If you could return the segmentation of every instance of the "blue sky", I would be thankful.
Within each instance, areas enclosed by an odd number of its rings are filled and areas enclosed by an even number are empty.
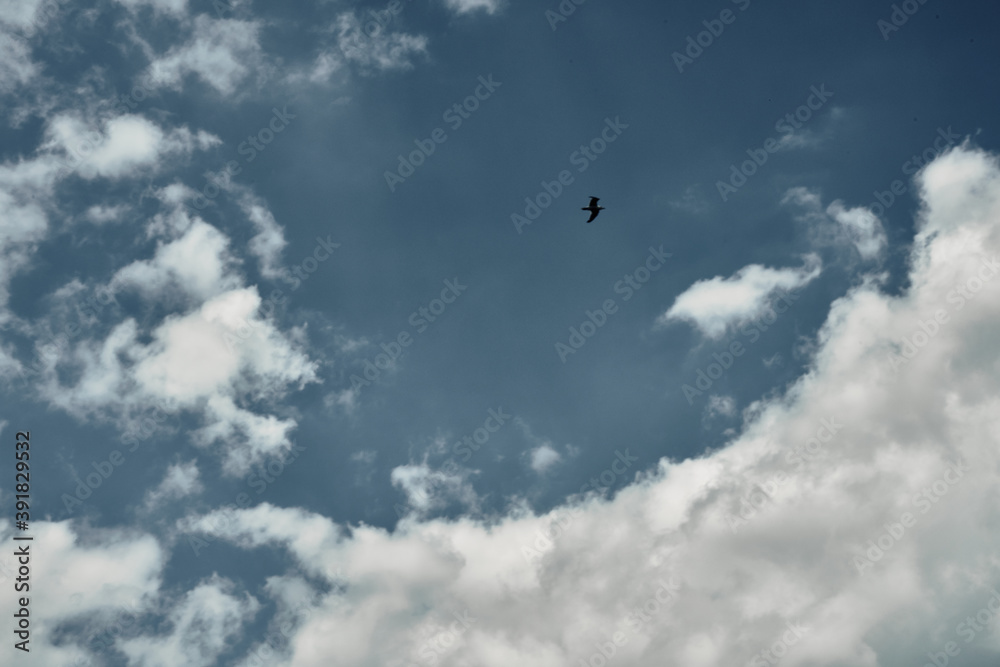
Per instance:
[[[1000,169],[997,164],[994,9],[985,3],[674,3],[552,2],[529,6],[505,0],[394,0],[388,3],[119,0],[89,4],[0,1],[0,366],[4,380],[0,436],[10,446],[0,487],[0,539],[13,537],[15,432],[31,431],[31,525],[37,582],[30,655],[6,643],[0,653],[37,665],[471,665],[684,664],[920,665],[954,639],[966,666],[996,664],[997,636],[958,625],[990,601],[997,579],[995,523],[998,282],[990,282],[999,239]],[[607,208],[586,225],[589,196]],[[653,598],[648,618],[627,615]],[[5,583],[4,612],[17,600]]]

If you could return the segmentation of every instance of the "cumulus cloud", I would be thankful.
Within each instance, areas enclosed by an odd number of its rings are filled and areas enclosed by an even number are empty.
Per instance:
[[[230,271],[235,261],[228,251],[228,239],[214,227],[197,219],[181,237],[158,248],[154,257],[148,260],[138,260],[120,269],[112,280],[112,288],[116,291],[124,289],[134,289],[148,298],[159,299],[180,292],[200,302],[236,287],[240,282],[240,278]]]
[[[664,325],[677,320],[689,321],[706,336],[715,339],[723,337],[730,328],[741,324],[761,314],[768,306],[768,301],[776,292],[800,289],[820,275],[821,261],[817,255],[811,254],[805,257],[803,267],[796,269],[791,268],[775,269],[754,264],[744,267],[728,278],[719,276],[697,282],[677,297],[671,307],[657,319],[658,324]]]
[[[221,143],[221,139],[203,131],[193,133],[185,127],[172,129],[168,133],[142,116],[126,115],[113,118],[105,122],[101,132],[94,130],[79,116],[67,113],[53,117],[46,130],[47,140],[43,148],[60,153],[65,163],[73,168],[84,178],[104,177],[113,179],[134,176],[137,169],[155,169],[164,157],[175,154],[188,154],[196,149],[203,150]]]
[[[34,545],[45,544],[45,549],[30,548],[30,616],[32,633],[30,647],[32,654],[43,653],[49,663],[68,665],[92,653],[87,646],[93,634],[103,632],[117,609],[126,608],[140,613],[151,607],[160,590],[162,570],[167,556],[154,537],[127,530],[108,530],[88,528],[84,534],[69,521],[51,522],[36,519],[31,525]],[[6,554],[0,560],[0,583],[12,590],[18,564]],[[8,641],[0,645],[0,662],[14,664],[25,655]],[[11,595],[0,598],[0,613],[11,619],[16,609],[17,597]],[[0,537],[6,544],[14,544],[15,527],[4,519],[0,524]],[[66,631],[71,623],[78,628],[83,624],[81,634]],[[58,636],[66,638],[57,645],[52,639]],[[9,494],[14,490],[8,487],[3,490]],[[32,585],[38,582],[46,582],[43,586]]]
[[[162,402],[201,414],[205,424],[191,434],[196,443],[207,447],[221,442],[226,474],[241,475],[254,463],[292,447],[289,438],[296,421],[254,411],[242,404],[245,396],[255,401],[273,401],[284,395],[289,388],[317,381],[317,365],[302,352],[301,331],[283,332],[257,312],[262,301],[255,288],[237,288],[216,295],[188,313],[169,316],[146,333],[132,317],[116,325],[103,340],[82,340],[40,360],[38,390],[52,404],[80,417],[92,414],[114,414],[127,421],[132,414]],[[60,375],[60,368],[73,368],[72,382]],[[140,332],[149,336],[149,343],[141,342]]]
[[[292,633],[287,655],[274,658],[286,667],[398,665],[434,659],[444,665],[557,667],[588,662],[620,632],[614,662],[638,667],[759,663],[779,647],[785,666],[919,664],[954,640],[968,615],[987,608],[1000,575],[1000,490],[1000,356],[992,333],[1000,326],[1000,161],[968,145],[940,156],[917,178],[921,203],[906,292],[886,295],[876,280],[865,280],[831,304],[807,371],[782,393],[747,407],[741,432],[724,448],[684,461],[663,460],[612,498],[578,497],[540,516],[518,502],[501,517],[426,519],[412,512],[391,531],[364,525],[343,527],[316,512],[268,505],[185,518],[176,529],[213,535],[243,550],[278,549],[293,563],[264,589],[284,611],[303,602],[313,611]],[[176,596],[160,590],[166,551],[150,536],[88,531],[86,545],[70,523],[37,522],[33,576],[46,583],[33,598],[36,647],[62,665],[86,654],[82,637],[54,630],[113,603],[159,599],[158,622],[116,645],[136,664],[213,664],[262,608],[256,599],[221,578],[211,578]],[[151,344],[137,343],[126,327],[118,346],[139,346],[143,385],[194,397],[225,385],[245,360],[238,350],[220,367],[198,368],[201,357],[171,364],[179,350],[200,350],[259,304],[254,289],[223,293],[195,312],[173,318]],[[392,481],[409,493],[447,483],[424,465],[397,467]],[[1000,650],[996,635],[983,631],[961,646],[976,666],[996,663]],[[276,355],[258,371],[285,380],[303,374],[280,375],[287,360]],[[131,358],[115,351],[94,358],[108,368]],[[3,596],[0,611],[10,619],[15,600]],[[0,646],[1,659],[14,663],[12,644]],[[0,539],[10,542],[12,525],[1,520]]]
[[[997,531],[1000,458],[1000,353],[986,333],[1000,324],[1000,165],[995,157],[967,147],[943,155],[920,175],[921,209],[909,291],[897,296],[884,293],[876,281],[865,281],[832,303],[808,371],[783,394],[748,406],[742,431],[724,448],[684,462],[664,461],[611,499],[579,498],[540,517],[517,504],[506,516],[486,523],[468,518],[401,521],[393,533],[362,525],[347,533],[322,515],[264,505],[240,511],[223,527],[209,516],[191,521],[238,546],[280,546],[310,572],[327,574],[338,566],[350,584],[322,594],[315,611],[294,636],[288,666],[325,666],[334,654],[343,665],[400,664],[434,655],[441,664],[554,666],[586,662],[620,631],[615,660],[640,667],[664,664],[745,664],[781,653],[783,665],[851,665],[916,664],[957,637],[955,628],[970,612],[985,609],[1000,574]],[[995,635],[975,637],[981,665],[995,662],[1000,653]],[[395,475],[401,485],[420,489],[430,473],[415,466]]]

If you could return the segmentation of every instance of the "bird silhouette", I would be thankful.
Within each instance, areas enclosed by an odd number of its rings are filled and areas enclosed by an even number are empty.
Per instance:
[[[605,207],[596,205],[600,198],[591,196],[590,199],[590,203],[588,207],[582,207],[581,210],[590,211],[591,213],[590,218],[585,222],[589,223],[593,221],[599,214],[600,211],[605,209]]]

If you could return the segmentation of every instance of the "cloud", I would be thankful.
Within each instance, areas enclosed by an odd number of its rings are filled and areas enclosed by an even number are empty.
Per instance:
[[[872,211],[865,207],[848,208],[839,200],[834,200],[824,211],[819,193],[799,186],[788,190],[782,200],[783,205],[793,204],[801,210],[796,219],[808,225],[813,244],[818,247],[829,246],[846,246],[853,245],[863,261],[881,260],[888,245],[887,236],[881,221]]]
[[[60,5],[63,0],[0,0],[0,25],[6,31],[15,31],[30,37],[61,11]]]
[[[326,592],[318,585],[308,595],[321,601],[293,638],[289,666],[325,666],[333,654],[342,665],[401,664],[434,654],[442,664],[563,666],[587,661],[620,632],[614,661],[639,667],[664,664],[747,664],[781,643],[784,664],[842,665],[917,664],[957,635],[951,630],[972,610],[984,608],[1000,575],[997,490],[1000,465],[1000,354],[988,333],[1000,322],[1000,163],[983,151],[967,148],[943,155],[918,177],[923,199],[909,290],[898,296],[883,293],[878,282],[866,280],[832,303],[808,370],[783,393],[748,406],[742,431],[726,447],[680,463],[666,460],[609,499],[579,498],[539,517],[516,502],[505,516],[489,520],[405,518],[392,533],[362,525],[347,533],[319,514],[264,505],[236,512],[224,528],[204,516],[198,525],[237,545],[285,548],[301,567],[329,578],[338,567],[351,585]],[[431,472],[423,466],[406,466],[395,474],[395,482],[412,492],[426,488]],[[995,637],[981,637],[976,645],[987,665],[1000,657]],[[936,327],[922,327],[941,310],[948,316]],[[901,354],[902,340],[923,341]]]
[[[289,437],[296,421],[254,412],[241,403],[251,400],[256,403],[279,400],[291,386],[317,382],[317,366],[301,350],[301,331],[280,332],[272,322],[257,315],[261,300],[255,288],[236,288],[216,295],[188,313],[171,315],[145,334],[150,342],[140,342],[140,325],[131,317],[114,326],[104,340],[82,340],[41,358],[37,384],[41,395],[55,405],[77,416],[112,414],[127,423],[134,414],[164,402],[202,415],[205,424],[191,434],[196,444],[207,447],[221,442],[226,474],[243,475],[252,464],[291,447]],[[58,371],[62,368],[73,368],[71,383]]]
[[[467,474],[461,471],[447,472],[443,470],[434,470],[426,463],[396,466],[391,472],[391,481],[394,486],[400,488],[406,494],[409,507],[419,514],[424,515],[434,510],[443,509],[452,501],[457,501],[471,509],[478,508],[478,497],[471,485],[466,480]]]
[[[41,205],[33,200],[32,193],[45,188],[36,188],[16,182],[18,178],[10,179],[20,170],[9,168],[5,165],[0,167],[0,210],[4,210],[4,224],[0,226],[0,323],[8,319],[5,307],[9,298],[8,286],[15,275],[29,266],[35,249],[47,236],[49,229],[48,218]]]
[[[101,632],[115,608],[145,609],[158,593],[166,554],[154,537],[132,531],[89,528],[82,531],[70,521],[52,522],[37,519],[31,523],[32,544],[29,555],[31,584],[44,581],[46,585],[30,587],[31,651],[45,654],[50,663],[68,665],[91,652],[84,648],[92,635],[87,630]],[[17,565],[10,556],[11,549],[0,558],[0,583],[12,591]],[[5,664],[15,664],[22,653],[9,641],[0,646],[0,660]],[[10,595],[0,600],[0,613],[11,619],[16,609],[17,597]],[[22,544],[13,542],[14,526],[4,519],[0,524],[0,537],[6,544]],[[64,630],[69,623],[85,627],[78,637]],[[44,543],[45,550],[36,547]],[[61,637],[57,646],[53,640]]]
[[[677,320],[684,320],[692,323],[707,337],[715,339],[723,337],[728,330],[761,314],[768,306],[768,301],[776,292],[800,289],[820,275],[822,263],[816,254],[804,256],[804,266],[798,269],[774,269],[755,264],[744,267],[728,278],[717,276],[710,279],[698,281],[677,297],[670,309],[658,318],[658,324],[664,325]]]
[[[563,457],[550,439],[535,434],[527,422],[518,417],[513,420],[525,438],[534,447],[523,453],[530,467],[537,473],[542,474],[554,465],[562,461]],[[579,454],[579,448],[569,444],[564,447],[570,456],[575,456]]]
[[[710,395],[703,413],[702,422],[703,427],[707,429],[718,417],[733,418],[736,414],[736,405],[735,400],[732,396]]]
[[[192,460],[186,463],[173,464],[169,468],[163,480],[157,488],[147,492],[145,503],[146,509],[154,509],[170,501],[199,493],[204,489],[199,479],[199,472],[196,461]]]
[[[235,93],[238,85],[253,71],[262,64],[262,54],[258,39],[260,26],[257,22],[228,19],[213,19],[203,13],[194,18],[192,36],[185,44],[171,48],[166,54],[153,60],[148,71],[153,86],[164,86],[179,90],[186,74],[194,74],[222,95],[229,96]]]
[[[502,0],[445,0],[445,6],[459,14],[464,14],[482,10],[491,15],[498,11],[502,5]]]
[[[277,222],[263,200],[255,196],[248,187],[234,187],[241,208],[254,227],[257,233],[249,240],[248,249],[260,262],[261,272],[264,277],[273,280],[289,274],[281,263],[282,252],[287,244],[282,227]]]
[[[543,473],[551,467],[562,460],[562,455],[549,445],[543,445],[530,451],[530,464],[532,469],[539,474]]]
[[[259,602],[247,593],[239,596],[233,594],[235,584],[214,574],[210,579],[193,588],[171,611],[167,619],[171,630],[169,635],[144,636],[119,642],[118,647],[127,656],[130,665],[140,665],[144,667],[173,667],[177,665],[188,665],[192,667],[205,667],[216,664],[219,656],[239,636],[243,626],[252,619],[260,608]]]
[[[194,134],[184,127],[166,132],[149,120],[137,115],[118,116],[105,122],[101,133],[91,130],[81,117],[70,114],[61,114],[52,119],[46,129],[47,141],[42,148],[60,153],[68,164],[74,168],[80,176],[89,179],[100,177],[115,179],[135,176],[138,169],[156,170],[162,158],[176,154],[189,154],[196,149],[204,150],[221,143],[221,139],[203,131]]]
[[[115,0],[119,3],[125,6],[133,12],[137,11],[142,7],[152,7],[156,13],[172,15],[176,17],[181,17],[185,16],[187,9],[187,0]]]
[[[14,91],[21,85],[27,84],[38,76],[41,68],[32,60],[29,45],[25,42],[5,32],[0,32],[0,93],[10,93]]]
[[[84,214],[84,218],[90,222],[97,225],[101,225],[113,222],[119,222],[127,211],[128,207],[124,205],[105,206],[103,205],[95,205],[88,208]]]
[[[169,243],[159,246],[152,259],[135,261],[119,270],[112,279],[111,288],[115,291],[133,288],[148,299],[165,299],[179,291],[190,298],[200,302],[236,287],[241,283],[240,278],[231,271],[235,261],[228,251],[228,239],[215,228],[197,219],[181,237]]]
[[[383,30],[368,30],[364,25],[364,20],[351,11],[339,14],[331,29],[336,35],[337,49],[345,61],[353,63],[361,67],[363,71],[376,70],[383,71],[412,69],[414,57],[427,55],[427,37]],[[326,76],[340,69],[332,63],[336,52],[327,52],[321,55],[315,66],[313,78],[318,80],[322,71]]]

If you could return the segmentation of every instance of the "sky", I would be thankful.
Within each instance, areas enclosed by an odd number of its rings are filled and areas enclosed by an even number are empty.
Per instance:
[[[466,0],[312,1],[193,0],[0,0],[0,602],[3,663],[61,667],[428,667],[651,667],[665,664],[812,667],[995,666],[1000,655],[1000,348],[1000,140],[996,120],[997,9],[985,2],[654,2]],[[605,209],[588,225],[590,196]]]

